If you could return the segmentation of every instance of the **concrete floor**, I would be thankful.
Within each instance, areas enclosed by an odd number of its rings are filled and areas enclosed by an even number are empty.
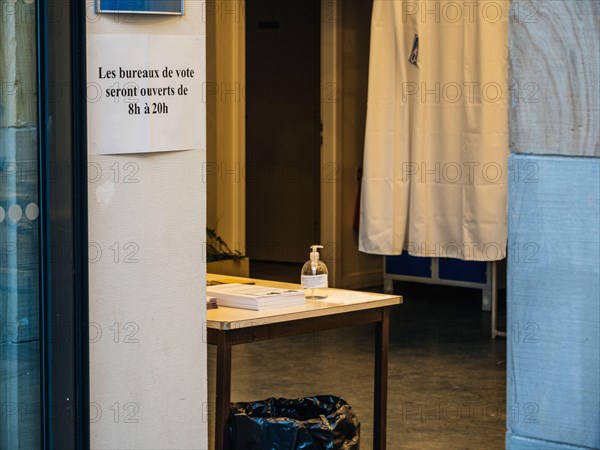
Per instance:
[[[391,319],[388,414],[388,450],[403,450],[504,449],[505,414],[506,340],[493,341],[489,338],[490,314],[480,311],[480,291],[476,290],[402,283],[396,283],[395,292],[404,296],[404,304],[396,307]],[[361,326],[303,336],[243,345],[234,347],[232,401],[250,401],[274,396],[290,398],[320,394],[332,394],[342,396],[352,405],[361,422],[361,450],[372,449],[373,326]],[[256,266],[251,269],[253,277],[285,280],[296,272],[296,266],[275,268]],[[215,349],[209,346],[209,399],[214,402],[215,371]],[[213,416],[213,404],[208,407],[210,422]],[[269,269],[267,277],[261,269]]]

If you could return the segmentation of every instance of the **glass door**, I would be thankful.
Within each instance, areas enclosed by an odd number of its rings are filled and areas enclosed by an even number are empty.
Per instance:
[[[0,0],[0,237],[0,449],[40,448],[41,427],[40,392],[40,324],[39,203],[38,194],[39,186],[37,94],[37,35],[35,2]]]
[[[37,449],[89,448],[89,387],[87,293],[87,179],[85,48],[86,3],[75,0],[0,0],[0,450]]]

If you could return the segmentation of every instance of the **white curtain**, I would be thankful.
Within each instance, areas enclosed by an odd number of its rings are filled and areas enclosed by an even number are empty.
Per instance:
[[[359,250],[369,253],[388,255],[400,254],[403,249],[416,256],[452,257],[468,260],[497,260],[505,257],[507,234],[508,127],[508,24],[509,2],[500,0],[475,2],[375,0],[372,18],[368,102],[360,219]]]

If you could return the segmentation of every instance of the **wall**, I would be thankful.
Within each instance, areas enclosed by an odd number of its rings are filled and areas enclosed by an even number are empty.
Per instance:
[[[204,94],[208,111],[206,180],[207,188],[207,222],[209,227],[215,229],[218,233],[231,248],[245,251],[245,169],[245,70],[245,0],[207,0],[205,8],[206,14],[207,54],[207,82]]]
[[[365,254],[358,251],[358,235],[353,226],[357,206],[356,202],[358,191],[357,171],[363,164],[364,141],[366,118],[370,36],[372,1],[358,0],[343,1],[342,10],[343,67],[341,92],[342,110],[342,169],[341,174],[342,190],[341,194],[342,212],[341,234],[343,259],[341,259],[342,287],[349,288],[359,288],[383,284],[383,257]]]
[[[600,387],[597,380],[600,369],[600,244],[599,240],[600,170],[600,97],[598,91],[600,68],[600,51],[599,2],[591,0],[576,1],[514,3],[510,25],[510,60],[512,73],[511,154],[509,165],[509,195],[507,385],[507,449],[569,449],[600,448]]]
[[[206,401],[207,397],[206,346],[203,333],[205,317],[205,268],[203,253],[206,207],[203,171],[205,148],[186,151],[142,154],[90,156],[89,200],[90,280],[90,347],[91,447],[95,449],[165,449],[207,449]],[[88,1],[87,37],[102,34],[205,36],[204,2],[186,1],[186,16],[94,15],[93,2]],[[200,128],[205,143],[206,115],[189,117],[186,126]],[[204,66],[204,43],[198,57]]]

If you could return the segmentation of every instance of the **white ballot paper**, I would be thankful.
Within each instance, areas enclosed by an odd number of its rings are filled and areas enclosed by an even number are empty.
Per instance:
[[[207,287],[206,291],[208,295],[216,297],[219,306],[231,307],[255,310],[260,310],[295,306],[304,304],[306,303],[304,290],[270,287],[232,283]]]

